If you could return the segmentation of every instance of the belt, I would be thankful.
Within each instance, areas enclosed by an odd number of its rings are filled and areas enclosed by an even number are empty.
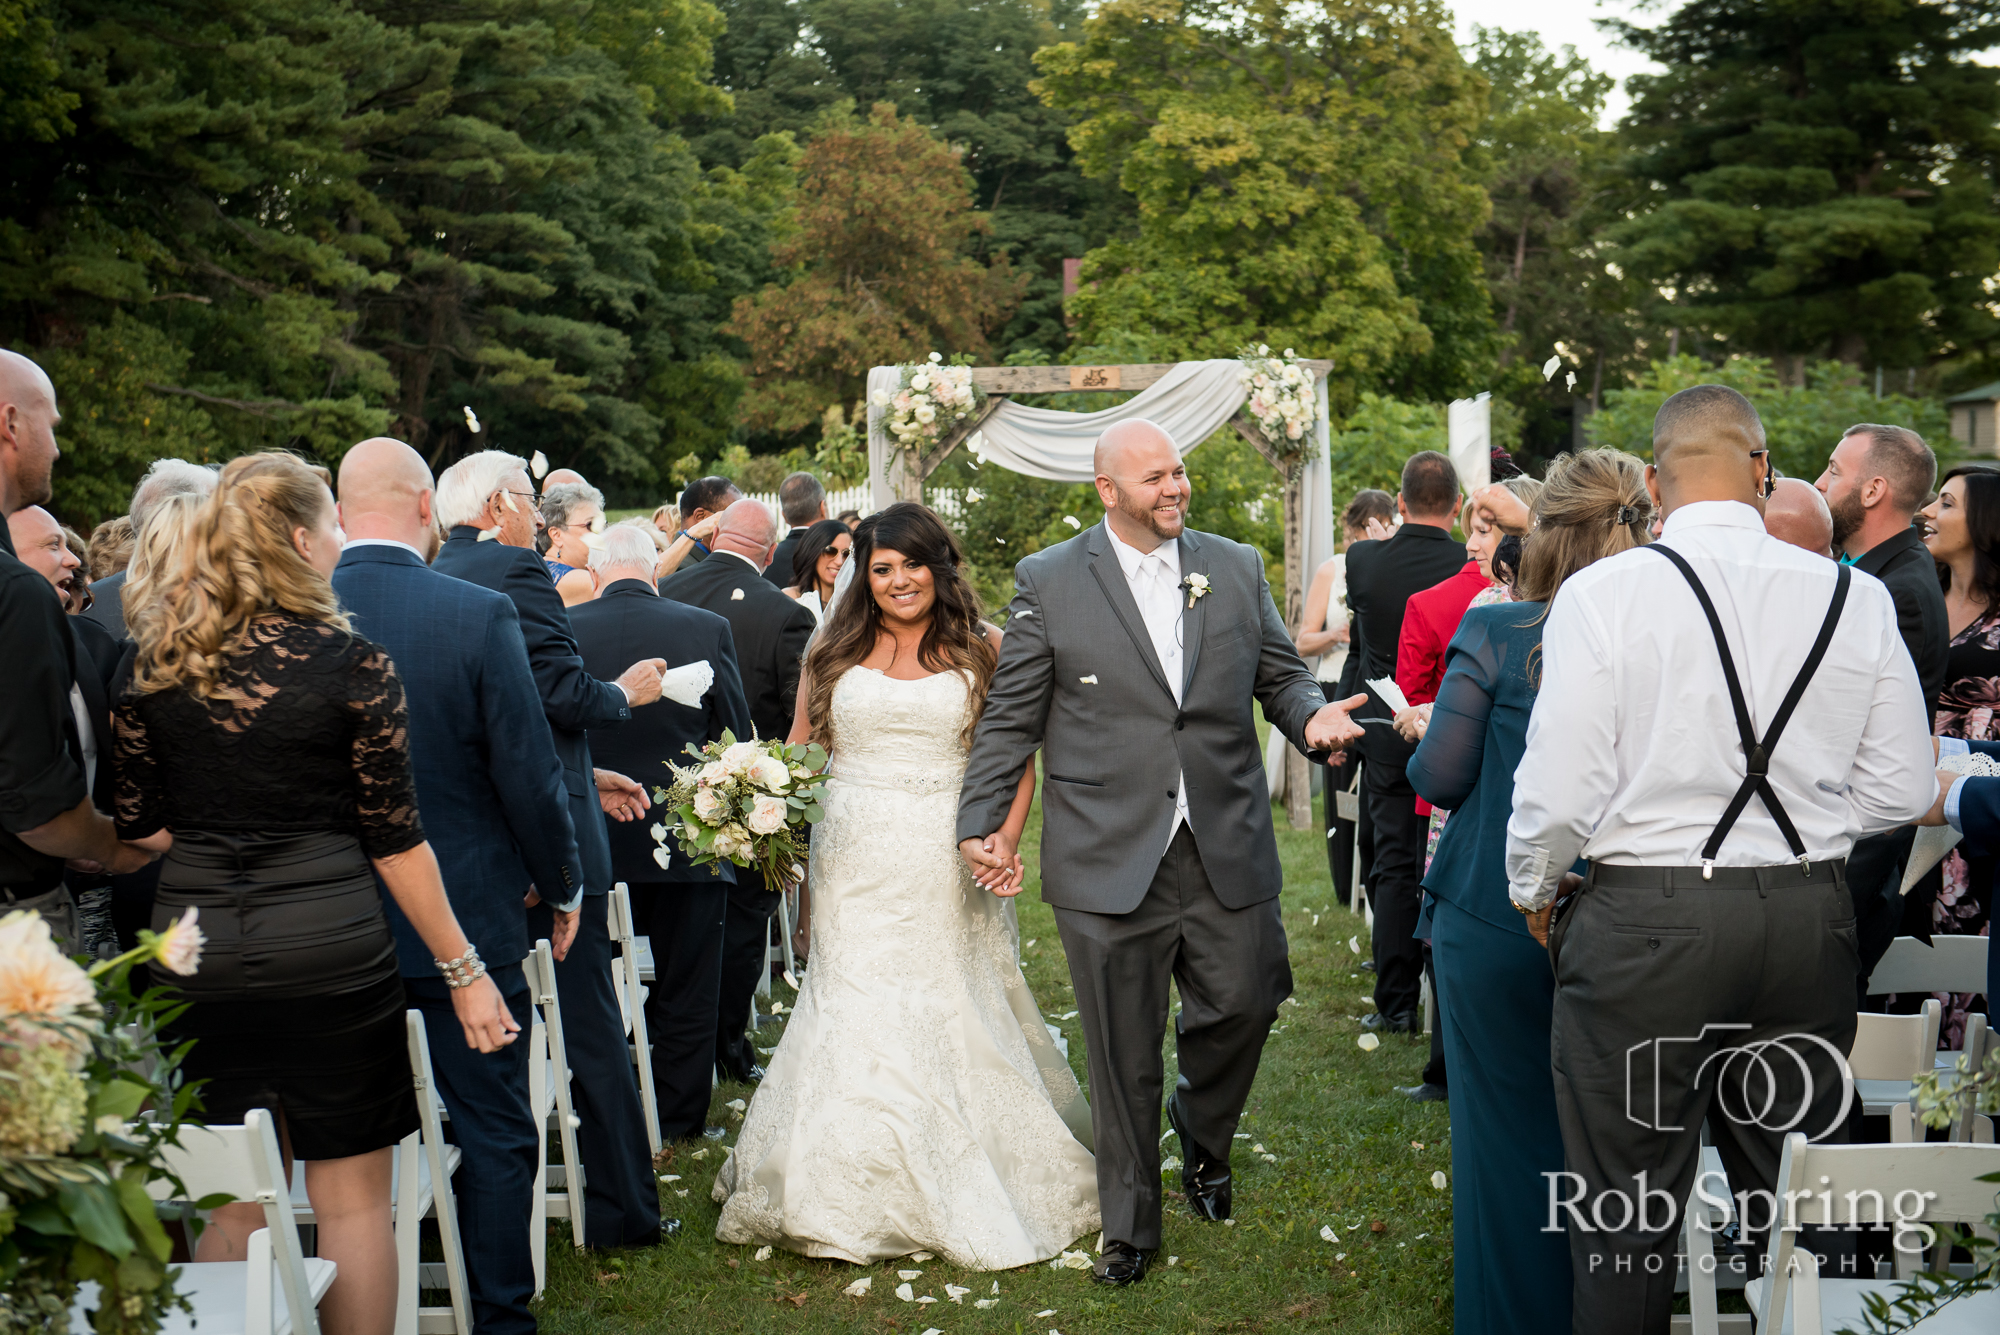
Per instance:
[[[1755,890],[1762,894],[1774,889],[1844,883],[1846,859],[1835,859],[1811,863],[1788,862],[1771,866],[1751,867],[1663,866],[1635,866],[1592,862],[1584,888],[1664,890],[1670,894],[1677,890]]]
[[[10,905],[45,896],[60,888],[64,883],[58,878],[40,886],[0,886],[0,898],[4,898],[4,902]]]

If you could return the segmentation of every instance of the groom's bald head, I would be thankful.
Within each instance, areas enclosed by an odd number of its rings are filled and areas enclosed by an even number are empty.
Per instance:
[[[1114,533],[1129,544],[1149,552],[1164,539],[1177,538],[1183,529],[1191,487],[1177,447],[1167,431],[1145,419],[1132,419],[1112,425],[1099,437],[1094,454],[1095,483]]]

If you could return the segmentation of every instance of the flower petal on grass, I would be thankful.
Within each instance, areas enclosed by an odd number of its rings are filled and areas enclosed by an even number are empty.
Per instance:
[[[1182,1168],[1183,1163],[1178,1156],[1170,1156],[1161,1162],[1160,1166],[1162,1174]]]
[[[927,1251],[919,1251],[912,1254],[909,1259],[913,1262],[919,1264],[927,1262],[933,1258],[933,1254]]]
[[[997,1305],[998,1300],[994,1298],[982,1298],[975,1301],[973,1305],[978,1309],[989,1309]]]
[[[864,1276],[851,1283],[842,1290],[843,1295],[853,1297],[861,1297],[868,1296],[872,1285],[872,1276]]]
[[[1358,939],[1358,935],[1352,935],[1348,942],[1351,952],[1358,956],[1361,952],[1361,947]]]
[[[1447,1175],[1439,1169],[1431,1175],[1430,1182],[1433,1188],[1439,1190],[1446,1189],[1448,1182]]]
[[[1373,1033],[1362,1033],[1357,1040],[1357,1044],[1363,1051],[1375,1051],[1380,1045],[1380,1039]]]
[[[923,1272],[920,1269],[898,1270],[897,1275],[900,1280],[907,1281],[912,1281],[921,1276]]]
[[[768,1245],[759,1248],[753,1256],[753,1260],[759,1262],[767,1260],[771,1257],[773,1249]]]
[[[1338,1236],[1330,1225],[1323,1225],[1319,1233],[1320,1238],[1329,1243],[1337,1244],[1339,1240]]]
[[[945,1287],[946,1296],[951,1302],[962,1305],[963,1297],[971,1291],[969,1287],[955,1285],[947,1283]]]
[[[894,1291],[896,1297],[905,1302],[913,1302],[915,1297],[912,1286],[906,1282],[898,1285]]]

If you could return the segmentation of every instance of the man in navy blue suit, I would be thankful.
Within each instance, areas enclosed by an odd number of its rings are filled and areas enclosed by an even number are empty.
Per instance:
[[[593,1247],[648,1246],[660,1236],[659,1199],[632,1060],[612,979],[607,894],[613,881],[604,812],[622,821],[640,818],[650,804],[641,785],[622,775],[593,767],[588,733],[623,726],[633,709],[659,699],[662,659],[651,656],[629,666],[616,681],[599,680],[584,670],[564,605],[545,564],[532,548],[540,514],[524,460],[498,451],[483,451],[457,461],[440,479],[435,507],[448,536],[433,565],[437,571],[503,594],[515,605],[545,717],[555,745],[582,862],[586,899],[575,943],[557,969],[574,1101],[579,1116],[578,1147],[586,1169],[585,1243]],[[530,931],[540,936],[551,930],[546,904],[530,909]]]
[[[531,998],[521,963],[529,948],[526,900],[534,886],[551,902],[560,950],[575,934],[584,880],[554,747],[541,710],[514,607],[504,596],[430,571],[419,546],[431,532],[431,475],[419,455],[402,442],[377,437],[352,447],[340,467],[340,512],[349,539],[332,582],[359,633],[388,649],[408,698],[408,733],[417,797],[453,909],[522,1030],[531,1025]],[[476,1327],[482,1334],[532,1332],[533,1261],[528,1228],[540,1137],[529,1095],[529,1045],[521,1040],[488,1055],[468,1048],[432,956],[389,896],[384,897],[408,997],[425,1016],[437,1084],[464,1159],[455,1180]]]
[[[595,758],[650,785],[671,781],[664,762],[690,763],[686,747],[706,745],[728,732],[740,740],[751,736],[751,716],[740,679],[730,626],[723,617],[658,596],[652,582],[656,548],[644,531],[623,524],[609,529],[590,561],[599,596],[569,610],[586,668],[606,672],[641,655],[662,654],[672,668],[707,660],[715,674],[712,686],[693,706],[666,699],[636,711],[628,726],[592,737]],[[651,941],[657,975],[645,1004],[662,1136],[669,1140],[694,1140],[704,1134],[715,1067],[726,911],[735,868],[694,865],[671,843],[668,866],[657,865],[654,840],[640,822],[609,829],[614,877],[632,888],[636,921],[644,924]]]

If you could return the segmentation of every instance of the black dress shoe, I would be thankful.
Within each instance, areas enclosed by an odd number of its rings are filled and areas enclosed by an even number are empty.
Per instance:
[[[727,1128],[719,1126],[707,1126],[698,1133],[684,1135],[675,1139],[675,1145],[698,1146],[705,1141],[721,1141],[727,1134]]]
[[[1185,1128],[1176,1095],[1170,1095],[1165,1104],[1166,1116],[1179,1141],[1183,1159],[1183,1187],[1190,1207],[1197,1218],[1218,1223],[1230,1217],[1232,1201],[1232,1176],[1227,1159],[1213,1154],[1195,1142]]]
[[[659,1229],[651,1231],[632,1240],[603,1247],[591,1247],[587,1249],[596,1252],[604,1252],[636,1248],[650,1247],[660,1245],[665,1238],[678,1234],[682,1228],[682,1221],[674,1218],[661,1218]]]
[[[759,1082],[765,1077],[766,1071],[762,1066],[754,1064],[741,1070],[725,1066],[719,1068],[720,1080],[725,1083],[749,1084]]]
[[[1416,1102],[1448,1102],[1447,1086],[1429,1082],[1424,1082],[1410,1087],[1397,1087],[1397,1091]]]
[[[1396,1016],[1387,1016],[1378,1011],[1362,1018],[1361,1025],[1364,1031],[1390,1033],[1413,1034],[1420,1030],[1420,1019],[1415,1012],[1406,1012]]]
[[[1363,962],[1360,967],[1362,970],[1371,971],[1376,971],[1376,963],[1372,958]]]
[[[1124,1242],[1106,1241],[1102,1254],[1094,1263],[1092,1275],[1093,1282],[1111,1286],[1125,1286],[1141,1281],[1147,1272],[1151,1253]]]

